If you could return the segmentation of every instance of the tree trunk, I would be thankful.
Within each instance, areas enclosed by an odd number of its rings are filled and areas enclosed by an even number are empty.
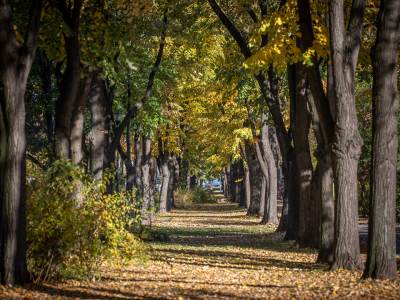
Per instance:
[[[133,163],[134,169],[134,185],[136,193],[136,201],[138,204],[138,201],[142,200],[142,172],[141,174],[142,168],[141,170],[142,162],[142,140],[137,132],[135,132],[134,137],[134,165]]]
[[[0,220],[1,230],[0,234],[1,256],[0,274],[2,283],[11,285],[25,282],[27,280],[26,257],[26,243],[25,186],[25,149],[26,145],[25,130],[25,110],[24,97],[26,85],[26,80],[28,73],[19,74],[14,70],[3,75],[3,81],[4,95],[1,105],[2,115],[0,117],[1,141],[1,157],[0,176],[1,180],[0,184],[1,214]]]
[[[296,90],[296,100],[295,102],[293,134],[294,138],[294,150],[296,162],[297,180],[296,182],[298,194],[297,198],[298,208],[298,222],[297,241],[301,247],[312,247],[312,232],[310,229],[313,217],[310,213],[312,207],[311,198],[311,185],[313,169],[311,159],[310,148],[308,139],[311,121],[309,111],[307,106],[309,97],[309,93],[305,70],[299,63],[296,67],[296,81],[297,85]]]
[[[298,190],[297,192],[298,185],[296,184],[297,180],[296,163],[293,147],[291,145],[287,146],[283,145],[281,141],[279,144],[281,150],[283,163],[282,165],[282,169],[284,177],[284,183],[285,187],[284,191],[282,213],[281,219],[277,231],[283,231],[286,222],[286,231],[285,240],[295,240],[297,236],[298,222]],[[291,131],[294,132],[294,127],[296,96],[296,70],[294,65],[289,65],[287,69],[289,93],[290,95],[290,108],[291,106],[290,125]],[[283,150],[282,147],[286,147]],[[282,155],[285,154],[285,157]]]
[[[332,69],[330,63],[328,67],[328,96],[325,95],[319,67],[318,57],[314,55],[311,57],[312,65],[304,66],[313,97],[309,104],[314,107],[312,109],[314,131],[316,135],[318,146],[318,163],[313,177],[311,198],[312,202],[311,207],[310,214],[314,216],[311,226],[310,239],[311,245],[316,246],[320,244],[320,252],[319,261],[330,263],[332,261],[333,229],[333,194],[331,160],[331,150],[330,146],[333,139],[334,115],[334,105],[330,105],[335,101],[330,101],[333,90],[331,85],[332,81]],[[301,33],[301,37],[296,40],[303,53],[313,46],[315,40],[311,15],[310,0],[298,0],[297,5],[299,8],[299,22]],[[321,241],[318,244],[315,237],[320,234]],[[322,226],[316,226],[322,221]],[[317,228],[321,228],[319,234]]]
[[[161,154],[159,158],[159,162],[161,173],[161,180],[160,201],[160,212],[165,212],[169,211],[168,200],[168,192],[170,181],[170,175],[171,177],[170,170],[168,164],[168,157],[166,157],[166,154]]]
[[[69,27],[70,31],[68,35],[64,33],[64,43],[66,58],[66,68],[62,76],[60,87],[60,94],[55,107],[55,153],[57,158],[71,159],[71,133],[73,113],[76,106],[76,101],[79,93],[80,83],[80,51],[79,32],[82,0],[74,0],[73,6],[67,7],[66,3],[61,1],[56,4],[55,5],[64,19],[63,20]]]
[[[312,236],[315,237],[318,235],[318,240],[313,241],[314,246],[319,248],[318,262],[331,264],[333,262],[334,238],[334,199],[333,184],[332,155],[331,150],[322,132],[323,131],[320,120],[319,115],[315,106],[315,98],[313,97],[310,102],[313,129],[317,142],[317,154],[316,152],[317,164],[313,176],[311,198],[312,196],[312,205],[316,207],[309,212],[319,218],[312,225],[314,229]],[[331,81],[331,76],[328,74],[328,81]]]
[[[316,173],[315,178],[317,182],[314,184],[316,189],[315,194],[313,194],[320,203],[320,233],[318,262],[331,264],[333,262],[334,252],[334,226],[335,212],[334,203],[333,180],[333,173],[330,153],[323,153],[318,161],[315,172]]]
[[[240,161],[238,161],[236,166],[237,170],[236,174],[237,178],[235,184],[235,189],[236,197],[235,195],[236,200],[240,207],[245,207],[246,205],[246,200],[245,179],[245,173],[244,169],[243,162],[241,159]]]
[[[55,112],[55,153],[58,158],[71,158],[71,139],[70,141],[73,112],[76,106],[76,100],[78,96],[80,83],[80,67],[79,44],[79,38],[77,32],[72,35],[64,38],[65,42],[66,57],[67,66],[62,77],[60,88],[60,96],[56,103]]]
[[[236,167],[235,163],[231,163],[230,168],[230,180],[229,184],[230,194],[230,201],[236,203],[235,183],[236,177]]]
[[[275,159],[272,150],[270,140],[270,133],[267,119],[264,113],[261,119],[262,123],[261,132],[261,143],[263,150],[265,160],[267,165],[268,171],[268,177],[266,181],[267,192],[265,196],[266,197],[262,221],[260,222],[263,224],[278,224],[277,209],[277,171]]]
[[[266,202],[268,199],[268,191],[267,180],[264,175],[262,178],[261,187],[261,192],[260,205],[258,215],[261,217],[263,217],[265,212],[265,206],[268,205]]]
[[[224,190],[224,194],[227,199],[231,198],[230,197],[230,190],[231,192],[230,185],[230,178],[231,174],[230,170],[231,166],[229,164],[225,169],[225,173]]]
[[[20,44],[17,40],[12,21],[12,8],[8,0],[0,1],[0,283],[6,285],[22,284],[28,280],[28,275],[26,263],[26,197],[25,193],[26,175],[25,153],[26,147],[25,124],[25,104],[24,99],[27,81],[35,54],[40,18],[42,7],[42,2],[38,0],[31,1],[31,8],[28,17],[29,21],[24,43]]]
[[[179,178],[179,170],[175,154],[170,154],[168,165],[169,169],[170,176],[169,178],[167,202],[167,210],[169,211],[173,208],[175,208],[175,202],[174,193],[176,189],[177,182],[177,178]]]
[[[52,97],[51,98],[52,82],[52,64],[47,57],[43,50],[39,52],[40,64],[41,68],[40,68],[42,87],[42,94],[46,102],[45,112],[46,124],[46,131],[48,143],[51,145],[53,143],[54,131],[54,119],[52,105],[51,101]]]
[[[244,168],[244,186],[246,201],[246,206],[244,206],[248,209],[250,208],[251,198],[250,178],[250,176],[249,167],[248,166]]]
[[[335,243],[334,260],[332,264],[332,269],[342,268],[349,269],[358,269],[360,265],[360,255],[358,221],[358,210],[357,171],[362,142],[358,129],[358,124],[355,103],[355,89],[354,76],[360,44],[363,14],[366,0],[354,0],[349,21],[348,30],[345,29],[344,7],[343,0],[331,0],[330,5],[330,39],[333,73],[333,83],[336,108],[336,122],[334,132],[333,154],[334,162],[335,193],[336,197],[335,210]]]
[[[268,105],[275,125],[277,138],[282,158],[282,168],[284,179],[284,187],[283,204],[280,221],[277,230],[281,232],[286,230],[286,238],[291,239],[295,237],[296,225],[297,205],[295,201],[295,194],[292,188],[291,183],[293,182],[294,160],[293,149],[291,145],[291,139],[284,125],[281,110],[280,112],[278,83],[277,76],[272,66],[270,66],[268,70],[268,83],[258,75],[257,80],[264,98],[268,99],[269,90],[272,98],[271,104]]]
[[[396,171],[398,148],[398,112],[399,106],[397,66],[400,32],[400,2],[395,0],[382,0],[377,22],[378,31],[375,44],[371,54],[373,65],[373,137],[372,160],[371,189],[368,250],[367,262],[364,277],[396,279],[397,275],[396,253]]]
[[[151,219],[151,214],[150,212],[152,200],[151,177],[150,170],[151,172],[151,139],[148,137],[143,137],[143,150],[141,171],[142,175],[142,196],[143,200],[141,209],[142,223],[145,225],[150,225],[152,220]]]
[[[102,180],[103,176],[103,172],[106,165],[106,154],[109,137],[109,128],[107,120],[108,119],[107,106],[107,93],[104,80],[97,73],[93,75],[92,89],[89,95],[89,103],[91,115],[91,122],[92,124],[90,136],[90,169],[92,174],[96,180]]]
[[[261,189],[263,175],[262,174],[261,169],[256,153],[255,145],[248,142],[246,142],[246,152],[247,162],[249,170],[250,182],[250,205],[247,211],[247,215],[257,215],[259,211],[260,207],[261,195],[262,190]]]
[[[150,204],[149,202],[150,208],[150,213],[149,211],[150,217],[150,219],[151,223],[154,219],[155,207],[155,196],[154,198],[156,187],[156,179],[158,171],[157,160],[153,157],[151,157],[150,164],[150,189],[149,193],[150,195]]]
[[[71,134],[70,138],[71,150],[71,159],[73,163],[78,165],[82,163],[84,156],[84,114],[86,106],[86,103],[91,86],[91,77],[86,78],[81,80],[80,85],[80,90],[78,94],[76,99],[75,106],[72,116],[71,123]]]

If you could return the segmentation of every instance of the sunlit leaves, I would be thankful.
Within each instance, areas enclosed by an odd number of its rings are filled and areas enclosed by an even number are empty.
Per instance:
[[[326,10],[326,3],[315,0],[311,1],[313,29],[315,38],[313,47],[302,53],[298,46],[297,39],[301,37],[298,21],[297,1],[293,0],[289,0],[279,9],[271,13],[267,18],[263,19],[251,38],[251,44],[256,50],[253,56],[246,60],[244,66],[254,72],[258,72],[271,64],[279,71],[285,70],[287,65],[299,62],[307,64],[312,64],[311,59],[313,56],[322,57],[327,57],[329,48],[328,35],[324,11]],[[260,45],[262,36],[268,36],[268,44],[259,50],[257,45]]]

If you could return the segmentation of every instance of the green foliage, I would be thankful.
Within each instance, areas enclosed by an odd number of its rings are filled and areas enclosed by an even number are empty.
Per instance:
[[[31,179],[28,186],[27,232],[28,246],[28,268],[36,281],[72,277],[83,277],[96,276],[94,272],[105,259],[128,260],[140,257],[145,258],[145,248],[143,243],[128,230],[136,226],[140,223],[139,213],[129,204],[126,193],[116,193],[108,196],[104,193],[106,184],[93,181],[85,175],[80,168],[67,161],[56,161],[45,171],[31,170]]]
[[[178,207],[183,207],[181,208],[187,207],[193,204],[210,203],[216,202],[215,201],[210,192],[207,191],[200,187],[196,187],[193,189],[179,188],[175,193],[175,205]]]
[[[193,196],[193,203],[198,204],[206,203],[210,203],[215,202],[213,198],[212,197],[210,192],[206,191],[203,188],[197,187],[191,191]]]

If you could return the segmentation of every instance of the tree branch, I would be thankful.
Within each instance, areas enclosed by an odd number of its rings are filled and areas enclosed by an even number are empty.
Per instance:
[[[39,167],[40,169],[45,170],[46,168],[46,166],[38,160],[35,156],[28,152],[26,152],[26,155],[27,159],[28,159]]]
[[[346,53],[348,53],[348,57],[346,58],[347,62],[351,67],[353,73],[355,72],[359,50],[360,49],[362,29],[363,25],[363,21],[366,4],[367,0],[353,0],[350,15],[349,21],[346,34],[345,47]]]
[[[222,10],[218,4],[215,0],[208,0],[209,3],[211,7],[220,20],[226,28],[230,33],[238,45],[241,51],[245,58],[249,58],[252,54],[245,39],[237,28],[234,24],[227,16]]]
[[[258,18],[255,12],[251,6],[247,8],[247,11],[250,17],[253,21],[255,23],[259,22]]]
[[[114,152],[117,148],[123,132],[131,118],[135,115],[137,111],[141,109],[148,100],[150,98],[156,75],[160,67],[164,51],[165,45],[166,34],[167,30],[168,22],[166,15],[164,15],[163,20],[163,24],[161,33],[160,38],[159,48],[155,62],[149,75],[148,81],[145,93],[141,100],[132,105],[128,111],[124,118],[120,124],[115,130],[114,136],[110,151]]]
[[[15,57],[17,51],[18,45],[13,28],[12,21],[12,9],[11,5],[8,0],[0,0],[0,51],[1,55],[0,56],[0,72],[8,62],[10,56]]]
[[[33,0],[31,5],[29,22],[26,30],[25,37],[25,41],[24,46],[26,50],[26,54],[31,57],[34,55],[36,48],[37,42],[37,38],[39,30],[40,20],[42,8],[42,0]]]
[[[329,144],[331,139],[333,136],[333,132],[334,122],[327,97],[324,90],[316,54],[312,57],[313,65],[306,67],[299,63],[298,68],[305,68],[312,94],[314,103],[321,121],[323,139],[325,146]],[[297,4],[299,11],[299,22],[301,33],[301,38],[298,38],[298,43],[303,53],[313,46],[314,40],[315,39],[313,29],[311,13],[310,0],[297,0]]]

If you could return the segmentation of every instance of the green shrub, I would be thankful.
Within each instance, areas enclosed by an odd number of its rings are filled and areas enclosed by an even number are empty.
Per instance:
[[[140,224],[140,215],[130,204],[126,193],[118,193],[111,195],[105,194],[106,183],[93,181],[78,167],[67,161],[56,161],[45,171],[31,169],[29,176],[27,210],[27,231],[28,249],[27,254],[29,271],[36,281],[74,277],[92,277],[96,275],[95,271],[104,260],[113,258],[129,260],[138,257],[144,257],[145,253],[144,244],[128,230]]]
[[[196,187],[196,188],[192,190],[193,198],[193,203],[199,204],[204,203],[211,203],[215,202],[211,195],[211,193],[207,191],[200,187]]]
[[[192,205],[192,204],[211,203],[215,202],[215,200],[212,196],[210,192],[207,191],[200,187],[196,187],[193,189],[188,190],[185,188],[178,188],[174,195],[175,197],[175,205],[178,207],[186,207]]]

